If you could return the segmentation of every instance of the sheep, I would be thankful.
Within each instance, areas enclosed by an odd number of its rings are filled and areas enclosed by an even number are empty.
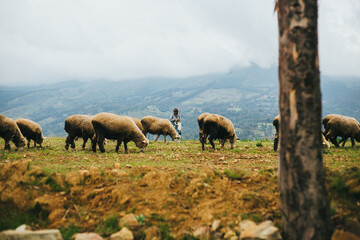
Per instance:
[[[276,130],[275,136],[274,139],[274,151],[276,152],[278,148],[279,136],[280,118],[280,117],[278,114],[273,120],[273,124]],[[323,132],[321,130],[321,137],[323,146],[327,148],[330,148],[330,144],[329,143],[325,138],[325,136]]]
[[[0,115],[0,137],[2,137],[5,141],[5,150],[10,150],[10,143],[8,142],[12,141],[18,149],[22,149],[25,145],[25,139],[22,134],[18,126],[14,120],[9,118],[2,115]]]
[[[143,132],[143,126],[140,119],[133,117],[127,116],[130,118],[134,121],[138,128]]]
[[[278,148],[279,134],[279,127],[280,117],[278,114],[273,120],[273,126],[275,127],[276,131],[274,141],[274,151],[276,152]]]
[[[220,115],[216,114],[209,114],[204,118],[203,125],[204,123],[203,135],[200,141],[201,141],[202,145],[202,150],[206,150],[204,145],[207,137],[209,136],[209,141],[212,146],[212,147],[215,151],[215,146],[214,141],[215,139],[219,139],[222,150],[224,147],[224,145],[227,139],[229,139],[231,147],[232,150],[234,146],[234,143],[237,139],[234,128],[233,123],[228,119]]]
[[[42,143],[44,138],[42,132],[40,125],[28,119],[20,118],[16,120],[16,124],[17,124],[20,130],[24,137],[28,140],[27,147],[30,148],[30,141],[33,140],[34,142],[34,147],[36,147],[37,142],[42,148]]]
[[[199,136],[200,142],[205,141],[206,144],[206,139],[207,138],[203,139],[204,121],[205,117],[211,114],[207,112],[205,113],[203,113],[199,115],[197,119],[199,128]]]
[[[328,115],[324,117],[323,122],[325,129],[325,137],[331,141],[336,147],[339,147],[339,143],[343,142],[342,146],[344,146],[347,139],[351,137],[352,148],[353,146],[354,148],[355,144],[354,138],[355,139],[359,142],[360,142],[360,124],[355,118],[339,115],[331,114],[331,116]],[[338,144],[337,139],[337,138],[339,135],[342,139]]]
[[[128,141],[133,141],[138,148],[143,152],[145,147],[149,144],[148,140],[137,126],[135,122],[130,118],[125,116],[121,116],[111,113],[100,113],[95,115],[91,122],[92,122],[95,132],[94,140],[92,146],[92,150],[96,153],[96,141],[98,144],[101,152],[105,152],[104,143],[105,138],[110,139],[117,140],[117,143],[115,151],[118,152],[120,146],[123,141],[124,143],[125,154],[128,152],[127,145]]]
[[[72,115],[65,119],[65,125],[64,129],[68,134],[66,141],[65,149],[68,150],[70,144],[71,148],[75,149],[75,144],[74,140],[76,140],[80,137],[81,138],[83,138],[83,143],[82,148],[85,149],[86,143],[89,138],[92,142],[93,141],[92,139],[95,133],[93,126],[91,122],[93,116],[89,115],[85,115],[75,114],[77,115]]]
[[[158,134],[157,138],[156,138],[155,142],[157,141],[160,135],[164,135],[164,142],[166,142],[166,135],[169,135],[172,139],[173,140],[178,141],[180,138],[180,136],[172,125],[169,120],[155,117],[151,116],[146,116],[141,119],[141,122],[144,129],[143,132],[146,137],[148,133],[154,134]]]

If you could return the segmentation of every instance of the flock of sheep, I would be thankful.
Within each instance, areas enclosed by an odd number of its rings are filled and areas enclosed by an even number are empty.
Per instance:
[[[73,115],[68,117],[65,121],[65,130],[68,134],[65,147],[68,151],[69,147],[75,148],[75,141],[79,138],[83,138],[83,143],[82,147],[84,150],[87,140],[91,140],[92,149],[95,153],[98,145],[101,152],[106,152],[104,147],[106,139],[114,140],[118,141],[115,150],[117,153],[123,141],[124,143],[124,149],[127,153],[127,143],[132,140],[138,148],[142,151],[146,148],[149,143],[147,136],[148,133],[157,134],[156,142],[160,135],[164,135],[165,143],[167,134],[175,141],[179,140],[180,136],[172,125],[169,120],[150,116],[143,117],[141,120],[136,118],[109,113],[99,113],[94,116],[86,115]],[[30,120],[21,118],[15,121],[0,114],[0,137],[4,138],[5,142],[5,150],[10,150],[10,140],[14,143],[17,148],[21,148],[25,146],[25,137],[28,141],[27,146],[30,147],[30,141],[34,140],[34,148],[38,143],[41,148],[44,139],[40,125]],[[213,149],[215,149],[215,140],[219,139],[221,148],[224,148],[225,141],[229,140],[232,149],[237,138],[235,132],[233,123],[227,118],[217,114],[203,113],[197,117],[199,128],[199,138],[202,145],[202,150],[205,150],[205,144],[208,139]],[[347,139],[350,138],[354,148],[356,139],[360,143],[360,123],[354,118],[335,114],[331,114],[324,117],[322,121],[325,130],[322,134],[322,143],[330,148],[329,139],[337,148],[341,142],[343,147]],[[274,142],[274,150],[277,151],[279,135],[279,115],[272,120],[276,130]],[[337,142],[337,137],[341,137],[340,143]]]

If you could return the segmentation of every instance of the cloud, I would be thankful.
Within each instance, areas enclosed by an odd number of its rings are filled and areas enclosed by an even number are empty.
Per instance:
[[[267,0],[229,0],[225,1],[213,0],[200,0],[196,1],[186,0],[173,1],[163,0],[109,0],[105,1],[93,0],[63,1],[47,0],[26,0],[0,1],[0,84],[5,85],[41,83],[73,79],[88,80],[103,78],[114,80],[152,76],[182,77],[217,72],[224,72],[233,66],[248,66],[251,62],[266,67],[277,64],[277,16],[273,12],[274,2]],[[340,75],[344,72],[360,76],[359,70],[344,60],[339,67],[336,63],[338,56],[348,56],[352,63],[359,63],[358,45],[358,20],[355,0],[346,0],[342,7],[334,0],[330,0],[335,7],[320,4],[320,15],[325,17],[319,24],[324,29],[320,31],[320,56],[322,72]],[[329,26],[328,21],[332,21],[334,12],[338,8],[343,10],[337,14],[346,18],[343,22],[337,21]],[[335,44],[339,51],[333,55],[328,52]],[[343,47],[344,38],[349,42]],[[350,19],[348,9],[353,16]],[[341,30],[345,25],[347,30]]]

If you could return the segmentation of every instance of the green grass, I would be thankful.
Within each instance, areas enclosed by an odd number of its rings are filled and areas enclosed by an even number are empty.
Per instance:
[[[118,219],[117,215],[113,214],[115,215],[111,215],[105,218],[103,222],[101,223],[97,229],[97,232],[102,234],[109,235],[119,231],[120,230],[119,225]]]

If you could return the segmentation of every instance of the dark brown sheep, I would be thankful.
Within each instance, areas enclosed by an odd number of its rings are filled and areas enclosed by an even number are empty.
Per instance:
[[[68,150],[70,144],[73,149],[75,148],[75,142],[73,142],[79,138],[83,138],[83,143],[82,148],[85,149],[86,143],[89,138],[92,142],[93,141],[92,139],[95,133],[93,126],[91,121],[93,116],[89,115],[84,115],[76,114],[78,115],[73,115],[66,118],[65,122],[65,126],[64,128],[68,135],[66,139],[66,144],[64,148]]]
[[[219,139],[222,150],[224,147],[224,145],[227,139],[229,139],[231,147],[232,150],[234,146],[234,144],[237,138],[235,132],[233,124],[230,120],[220,115],[216,114],[208,114],[204,119],[204,123],[203,136],[201,140],[202,146],[202,150],[205,150],[205,142],[207,137],[213,149],[215,149],[215,145],[214,141],[215,139]]]
[[[30,141],[33,140],[34,142],[34,147],[36,147],[36,144],[39,144],[41,148],[42,147],[42,143],[44,138],[42,132],[40,125],[28,119],[20,118],[16,120],[16,123],[20,129],[23,135],[27,140],[28,141],[27,146],[29,149],[30,145]]]
[[[173,139],[171,140],[176,140],[176,141],[180,139],[180,136],[172,125],[169,120],[155,117],[151,116],[146,116],[141,119],[141,122],[144,129],[143,132],[146,137],[148,133],[152,134],[156,134],[158,135],[155,141],[155,143],[158,139],[160,135],[164,135],[164,142],[166,142],[166,135],[168,135]]]
[[[360,124],[355,118],[339,115],[331,114],[331,116],[328,115],[324,117],[323,122],[325,130],[325,135],[326,139],[328,139],[337,147],[339,147],[339,143],[337,141],[338,136],[342,138],[343,139],[339,142],[343,142],[343,146],[344,146],[347,139],[351,138],[352,147],[356,146],[355,145],[355,141],[353,140],[358,140],[356,141],[360,142]]]
[[[20,149],[25,146],[25,140],[18,126],[14,120],[9,118],[2,115],[0,115],[0,137],[2,137],[5,141],[5,150],[10,150],[10,143],[8,142],[12,141],[15,145],[16,147]]]
[[[117,140],[117,143],[115,151],[118,152],[120,144],[124,141],[124,148],[126,153],[128,151],[127,144],[129,141],[133,141],[138,148],[142,151],[150,143],[147,139],[131,118],[110,113],[100,113],[95,115],[92,121],[93,126],[96,133],[95,135],[96,141],[98,144],[101,152],[105,152],[104,143],[105,138],[115,140]],[[96,151],[96,143],[93,142],[92,148],[95,153]]]

